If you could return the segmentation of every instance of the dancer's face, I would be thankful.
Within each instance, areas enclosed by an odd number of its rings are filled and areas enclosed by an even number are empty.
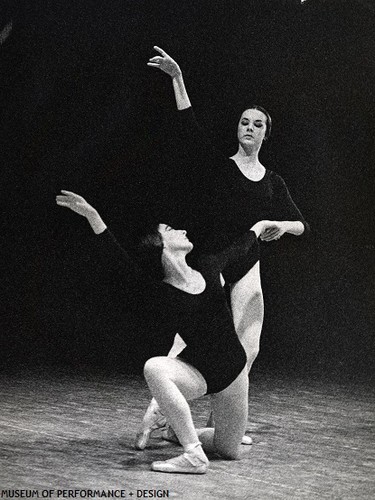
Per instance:
[[[239,121],[237,134],[239,143],[245,148],[260,148],[265,137],[267,126],[267,117],[263,112],[257,109],[248,109],[243,112]]]
[[[183,250],[187,253],[191,251],[193,247],[193,245],[189,240],[186,235],[186,231],[174,229],[170,226],[166,224],[159,224],[158,230],[161,235],[163,242],[164,248],[170,250],[175,251],[179,251]]]

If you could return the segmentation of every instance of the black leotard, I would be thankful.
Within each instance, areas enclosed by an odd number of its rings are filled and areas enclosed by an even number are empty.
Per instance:
[[[201,293],[196,295],[185,292],[169,284],[151,279],[119,245],[108,229],[95,238],[101,248],[120,272],[125,272],[127,282],[131,281],[136,300],[140,300],[149,313],[156,315],[170,328],[170,333],[178,332],[187,345],[179,356],[198,369],[207,382],[207,393],[215,393],[223,390],[239,375],[246,363],[246,355],[236,333],[231,315],[220,280],[220,273],[233,259],[258,253],[258,242],[254,232],[248,231],[222,252],[210,255],[205,254],[196,259],[195,268],[200,271],[206,282],[206,289]]]
[[[227,246],[237,237],[249,229],[257,222],[264,219],[275,220],[301,221],[305,228],[304,234],[309,233],[309,226],[293,201],[284,180],[273,171],[267,169],[263,178],[259,181],[252,181],[243,175],[234,160],[226,157],[213,146],[197,122],[192,107],[177,112],[177,117],[187,151],[190,173],[196,184],[194,191],[196,201],[188,232],[193,238],[197,251],[206,251],[208,241],[210,247],[219,250]],[[255,262],[251,261],[232,276],[230,272],[225,275],[226,281],[236,281],[251,268]]]

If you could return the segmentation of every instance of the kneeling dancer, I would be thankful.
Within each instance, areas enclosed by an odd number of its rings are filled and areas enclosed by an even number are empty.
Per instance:
[[[205,451],[216,452],[226,459],[240,459],[241,440],[246,428],[248,412],[248,378],[246,364],[246,354],[236,333],[221,281],[221,271],[234,259],[247,256],[257,258],[258,248],[257,238],[273,224],[269,221],[260,221],[227,248],[219,253],[203,254],[195,261],[195,270],[187,264],[186,257],[193,248],[184,230],[177,230],[164,223],[155,224],[139,236],[138,254],[144,258],[133,259],[117,242],[95,209],[82,197],[69,191],[64,191],[55,199],[58,205],[69,208],[87,219],[96,235],[96,240],[101,248],[127,277],[136,291],[136,296],[169,326],[172,333],[178,331],[187,346],[176,358],[161,356],[150,358],[144,366],[144,375],[151,392],[174,431],[185,452],[181,455],[164,461],[153,462],[151,467],[153,471],[204,474],[210,465]],[[216,428],[195,429],[188,402],[207,394],[212,394],[211,402]],[[155,278],[160,270],[161,279]]]

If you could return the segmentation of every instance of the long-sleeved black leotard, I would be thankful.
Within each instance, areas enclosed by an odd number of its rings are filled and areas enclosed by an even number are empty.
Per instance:
[[[117,242],[108,229],[95,238],[100,252],[114,264],[118,271],[125,274],[127,282],[131,281],[136,297],[148,311],[162,319],[163,323],[169,327],[171,333],[178,332],[187,345],[179,356],[198,369],[207,382],[207,393],[214,393],[222,391],[239,375],[246,363],[246,354],[236,334],[232,318],[220,280],[220,273],[232,260],[258,253],[258,242],[254,231],[248,231],[239,238],[229,247],[219,253],[208,255],[201,254],[196,260],[195,267],[203,276],[206,282],[205,290],[199,294],[190,294],[167,283],[154,280],[147,275]]]
[[[191,175],[199,185],[196,190],[196,198],[195,209],[191,219],[191,226],[187,228],[193,237],[198,251],[205,251],[207,243],[218,250],[228,245],[239,235],[250,228],[257,222],[264,219],[277,220],[301,221],[305,228],[305,234],[309,232],[309,226],[293,201],[284,180],[273,171],[267,169],[263,178],[259,181],[253,181],[244,176],[234,160],[226,157],[213,146],[197,122],[192,107],[177,112],[177,118],[185,146],[188,150],[188,160],[191,167]],[[226,275],[226,281],[236,281],[242,275],[232,276]],[[249,262],[248,270],[255,262]],[[243,275],[247,269],[242,269]]]

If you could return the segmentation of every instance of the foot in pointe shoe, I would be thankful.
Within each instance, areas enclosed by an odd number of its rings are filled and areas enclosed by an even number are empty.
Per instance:
[[[189,451],[182,454],[177,457],[164,461],[153,462],[151,468],[154,471],[168,473],[202,474],[206,473],[209,465],[209,461],[203,452],[199,454],[193,451]]]
[[[245,435],[242,437],[241,444],[244,445],[252,445],[253,443],[253,441],[251,437],[247,435]]]
[[[136,435],[135,448],[142,450],[146,447],[150,437],[151,433],[156,430],[162,428],[166,426],[166,418],[161,412],[157,404],[151,403],[147,409],[143,419],[142,426]]]

